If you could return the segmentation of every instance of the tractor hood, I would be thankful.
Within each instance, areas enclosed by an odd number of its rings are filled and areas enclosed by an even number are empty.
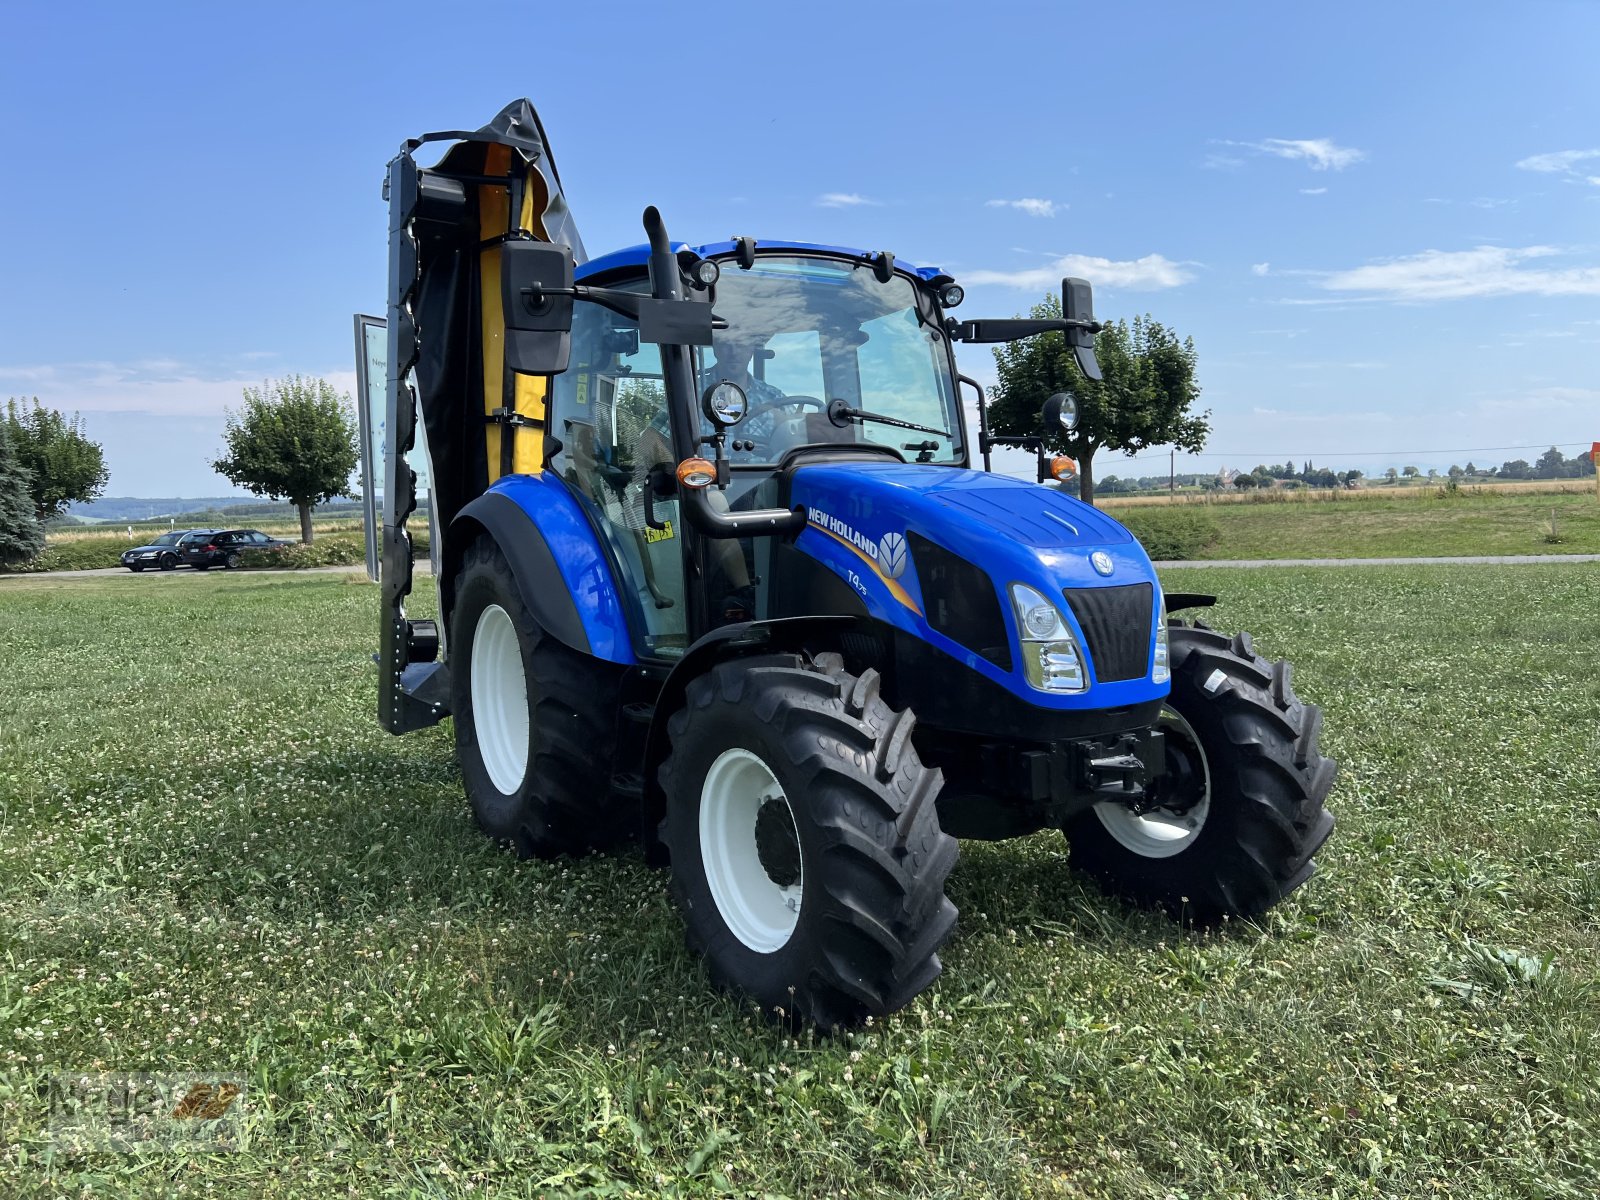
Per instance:
[[[1076,623],[1064,592],[1145,585],[1122,594],[1140,593],[1143,617],[1153,639],[1160,594],[1152,564],[1140,544],[1114,519],[1056,489],[990,473],[944,467],[857,461],[802,464],[791,475],[790,503],[804,507],[808,520],[796,546],[846,580],[872,615],[925,640],[978,671],[1017,689],[1013,655],[996,647],[1019,644],[1009,591],[1011,584],[1025,584],[1062,605],[1064,616]],[[1152,696],[1148,679],[1098,683],[1083,695],[1060,697],[1032,693],[1031,701],[1051,708],[1140,702]]]

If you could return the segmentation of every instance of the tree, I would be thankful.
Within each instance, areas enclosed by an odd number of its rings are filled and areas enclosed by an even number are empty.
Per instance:
[[[1535,465],[1535,473],[1538,478],[1552,479],[1562,477],[1565,473],[1567,462],[1564,455],[1559,448],[1552,446],[1540,456]]]
[[[1532,477],[1532,469],[1526,460],[1517,459],[1505,462],[1500,468],[1498,472],[1499,477],[1511,479],[1527,479]]]
[[[299,511],[302,543],[312,543],[311,511],[316,505],[349,492],[349,480],[359,461],[357,434],[349,396],[339,394],[324,379],[294,375],[278,381],[267,381],[259,388],[244,388],[244,408],[227,413],[225,432],[226,452],[211,464],[213,469],[254,494],[291,501]]]
[[[1473,462],[1469,461],[1464,468],[1464,474],[1469,477],[1479,474],[1478,469]]]
[[[1384,475],[1386,480],[1391,484],[1396,481],[1398,474],[1396,468],[1390,467],[1385,470]]]
[[[1409,465],[1403,468],[1402,474],[1408,479],[1417,477],[1420,474],[1418,466]]]
[[[1241,490],[1247,490],[1254,489],[1258,484],[1257,478],[1252,474],[1241,473],[1235,477],[1233,484],[1234,487]]]
[[[31,489],[32,474],[22,463],[12,439],[9,421],[0,421],[0,565],[8,565],[33,559],[44,549],[45,541]]]
[[[30,477],[29,489],[37,519],[41,522],[63,515],[71,503],[87,501],[102,494],[109,477],[101,446],[84,435],[82,417],[76,413],[69,419],[60,412],[42,405],[35,396],[30,403],[8,399],[5,420],[17,461]]]
[[[1096,352],[1105,378],[1100,382],[1089,381],[1079,372],[1062,333],[1043,334],[995,349],[998,378],[988,410],[995,433],[1013,436],[1036,436],[1043,431],[1048,448],[1071,456],[1078,464],[1080,498],[1092,505],[1094,496],[1093,457],[1101,448],[1133,455],[1153,445],[1171,445],[1189,452],[1201,451],[1209,432],[1208,413],[1196,415],[1189,412],[1201,391],[1195,381],[1196,357],[1192,339],[1182,341],[1164,325],[1148,316],[1108,323],[1096,339]],[[1072,433],[1041,429],[1041,409],[1051,393],[1072,390],[1078,401],[1079,425]],[[1031,310],[1034,318],[1060,318],[1060,298],[1050,296]]]
[[[1466,472],[1458,465],[1452,464],[1448,469],[1448,478],[1459,480]]]

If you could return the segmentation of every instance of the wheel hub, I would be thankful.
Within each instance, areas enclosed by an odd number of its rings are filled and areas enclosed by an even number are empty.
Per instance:
[[[1167,771],[1140,796],[1127,800],[1108,800],[1097,803],[1093,809],[1102,826],[1115,841],[1141,857],[1157,859],[1173,857],[1187,849],[1199,835],[1209,815],[1211,782],[1204,750],[1195,731],[1175,709],[1165,707],[1158,722],[1166,740]]]
[[[800,879],[801,869],[798,837],[787,802],[779,797],[769,795],[764,797],[756,814],[754,836],[758,860],[772,882],[782,888],[790,887]]]
[[[1204,799],[1206,792],[1205,767],[1198,748],[1184,733],[1169,724],[1164,730],[1166,741],[1166,767],[1164,773],[1152,783],[1132,806],[1136,813],[1141,814],[1158,809],[1174,815],[1185,815]]]

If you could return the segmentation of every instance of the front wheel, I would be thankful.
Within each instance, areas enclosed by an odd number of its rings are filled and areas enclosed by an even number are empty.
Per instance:
[[[178,563],[176,556],[170,553],[166,553],[161,556],[158,561],[159,568],[164,571],[169,571],[173,570],[177,567]]]
[[[779,655],[722,663],[688,685],[685,705],[669,721],[672,752],[660,771],[668,809],[660,831],[671,855],[672,891],[685,920],[688,944],[704,958],[717,984],[752,997],[768,1014],[832,1029],[901,1009],[940,975],[939,950],[958,916],[943,887],[957,856],[957,842],[939,826],[935,803],[943,776],[922,763],[910,741],[914,715],[892,709],[880,698],[877,672],[849,675],[836,654],[807,659]]]
[[[1166,745],[1167,769],[1136,805],[1107,799],[1071,820],[1066,827],[1073,865],[1133,900],[1166,907],[1199,924],[1228,916],[1254,916],[1272,907],[1313,875],[1313,856],[1331,832],[1335,820],[1324,806],[1337,765],[1318,751],[1322,712],[1295,696],[1288,662],[1269,662],[1255,654],[1248,634],[1230,638],[1197,622],[1193,627],[1174,620],[1169,627],[1173,688],[1160,722]]]

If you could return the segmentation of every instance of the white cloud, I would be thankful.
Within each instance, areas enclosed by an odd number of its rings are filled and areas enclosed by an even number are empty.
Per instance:
[[[818,206],[832,208],[842,208],[862,206],[881,206],[880,202],[855,193],[845,193],[831,192],[820,195],[814,203]]]
[[[1005,207],[1012,208],[1034,217],[1054,217],[1058,211],[1067,208],[1064,204],[1058,205],[1055,201],[1036,198],[1022,198],[1014,200],[994,199],[986,202],[986,207]]]
[[[1593,159],[1600,159],[1600,148],[1587,150],[1569,150],[1533,155],[1519,161],[1515,164],[1518,168],[1541,173],[1574,174],[1577,164]]]
[[[1172,261],[1159,254],[1151,254],[1135,260],[1112,260],[1096,256],[1066,255],[1040,267],[1011,272],[986,270],[967,272],[962,275],[961,282],[970,285],[991,284],[1029,290],[1055,289],[1064,276],[1082,276],[1097,286],[1135,290],[1158,290],[1180,286],[1192,280],[1193,275],[1186,264]]]
[[[1357,148],[1341,146],[1326,138],[1310,139],[1287,139],[1269,138],[1258,142],[1223,141],[1222,144],[1238,147],[1294,161],[1303,161],[1314,170],[1341,170],[1365,158],[1365,153]]]
[[[1264,277],[1270,274],[1270,262],[1262,262],[1251,265],[1251,270],[1253,274],[1259,277]]]
[[[1518,294],[1546,295],[1600,295],[1600,266],[1560,267],[1527,264],[1561,255],[1559,249],[1543,246],[1516,248],[1481,246],[1466,251],[1444,251],[1432,250],[1331,273],[1322,280],[1321,287],[1331,291],[1368,294],[1366,298],[1417,301]]]
[[[1303,188],[1299,189],[1300,193],[1306,195],[1319,195],[1324,194],[1328,191],[1327,187],[1315,187],[1313,188]]]
[[[148,413],[163,416],[216,416],[219,423],[224,409],[242,404],[242,388],[261,384],[262,374],[256,369],[234,371],[171,360],[152,359],[125,363],[91,361],[61,364],[0,366],[0,389],[38,396],[43,403],[62,410],[89,413]],[[324,375],[343,391],[354,391],[353,372],[331,372]],[[254,358],[256,354],[237,357]]]

